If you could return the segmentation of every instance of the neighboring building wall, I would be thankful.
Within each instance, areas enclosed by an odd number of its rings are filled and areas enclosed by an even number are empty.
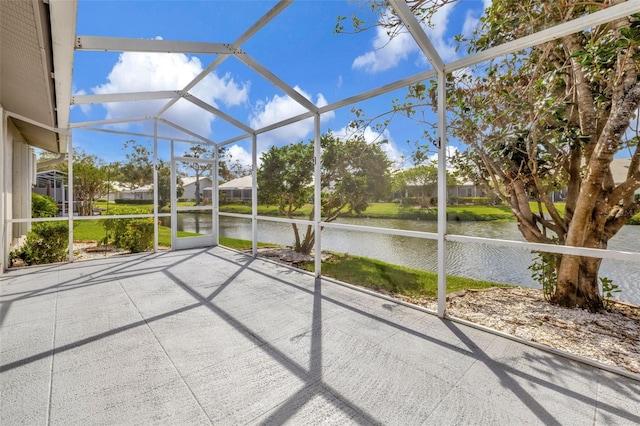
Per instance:
[[[224,188],[226,189],[220,189],[221,199],[232,200],[252,200],[252,189],[240,189],[234,188],[230,189]]]
[[[139,190],[127,190],[114,194],[114,199],[131,200],[146,200],[153,201],[153,189],[141,191]]]
[[[183,186],[184,191],[182,196],[179,198],[189,201],[195,201],[195,178],[194,181],[187,184],[185,183]],[[204,194],[204,188],[211,187],[212,183],[211,179],[207,177],[202,177],[199,179],[199,183],[200,193]],[[184,178],[183,181],[184,184]]]

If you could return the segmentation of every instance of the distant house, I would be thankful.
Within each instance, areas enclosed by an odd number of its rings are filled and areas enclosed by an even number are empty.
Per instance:
[[[68,204],[68,178],[67,173],[56,170],[45,171],[37,172],[35,184],[32,189],[32,192],[53,198],[61,210],[69,207],[64,205]]]
[[[624,182],[627,178],[627,176],[631,162],[631,158],[614,158],[610,166],[612,172],[613,178],[615,185],[618,185]],[[636,194],[640,194],[640,190],[636,190]]]
[[[244,176],[219,185],[220,200],[252,200],[252,176]],[[208,188],[210,192],[212,188]]]
[[[147,200],[152,202],[154,197],[153,185],[147,185],[134,189],[124,189],[114,193],[113,195],[113,199],[130,200]],[[110,194],[109,198],[111,201],[112,197]]]
[[[454,185],[448,186],[447,192],[449,197],[483,197],[487,195],[485,193],[480,186],[471,181],[467,181],[458,185]]]
[[[179,198],[187,201],[195,201],[196,197],[196,177],[181,177],[182,182],[184,191],[182,196]],[[209,192],[212,186],[212,182],[211,178],[202,176],[198,178],[199,188],[199,192],[203,197],[211,199],[211,195],[207,196],[204,192],[205,188],[209,188]]]

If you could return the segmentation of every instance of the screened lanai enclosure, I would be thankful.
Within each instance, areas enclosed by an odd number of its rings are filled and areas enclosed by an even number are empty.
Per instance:
[[[636,213],[640,178],[637,139],[638,16],[640,1],[596,2],[589,6],[548,2],[526,11],[516,7],[507,12],[503,1],[279,2],[160,2],[156,19],[149,3],[51,1],[2,2],[2,270],[10,268],[30,229],[43,225],[62,227],[67,246],[60,261],[81,260],[86,241],[108,246],[117,238],[135,241],[135,251],[174,250],[232,244],[257,256],[261,246],[299,246],[305,235],[314,275],[322,277],[322,252],[361,256],[438,274],[438,315],[445,315],[448,276],[541,288],[540,270],[554,259],[573,257],[582,277],[595,274],[622,290],[609,296],[633,303],[640,303],[640,227],[629,224]],[[54,180],[65,200],[52,216],[44,217],[32,213],[32,188],[53,170],[66,180]],[[219,184],[249,176],[253,187],[240,201],[220,197]],[[581,192],[591,191],[598,200],[591,210]],[[30,76],[17,69],[20,60],[31,61]],[[296,163],[293,147],[309,155]],[[582,220],[583,226],[572,228],[569,222]],[[305,202],[293,201],[293,190]],[[557,280],[570,273],[561,268]]]
[[[0,424],[595,424],[640,424],[640,371],[638,345],[640,290],[640,0],[578,0],[298,1],[182,1],[0,0]]]

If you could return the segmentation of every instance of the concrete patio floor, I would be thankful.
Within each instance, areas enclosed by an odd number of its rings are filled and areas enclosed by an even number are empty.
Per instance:
[[[13,270],[0,277],[0,425],[75,424],[295,424],[501,424],[640,424],[640,382],[541,351],[519,343],[363,293],[275,264],[222,248],[215,248],[130,256]]]

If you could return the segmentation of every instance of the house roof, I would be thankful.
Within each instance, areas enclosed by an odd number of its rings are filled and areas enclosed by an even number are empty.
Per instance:
[[[252,176],[245,176],[243,177],[237,178],[227,182],[219,185],[219,189],[223,190],[246,189],[252,189]]]
[[[126,189],[119,191],[122,193],[147,193],[153,191],[153,185],[151,184],[152,185],[147,185],[143,186],[133,189]]]
[[[73,42],[75,34],[76,0],[59,2],[31,1],[0,1],[0,103],[28,144],[54,152],[66,152],[66,135],[56,133],[58,128],[67,129],[69,122],[69,103],[71,96],[71,79],[73,59]]]
[[[195,183],[196,181],[196,177],[192,176],[188,176],[186,177],[181,177],[182,182],[183,186],[187,186]],[[204,176],[200,176],[198,181],[202,182],[206,180],[210,182],[211,182],[211,178],[207,176],[203,177]]]

